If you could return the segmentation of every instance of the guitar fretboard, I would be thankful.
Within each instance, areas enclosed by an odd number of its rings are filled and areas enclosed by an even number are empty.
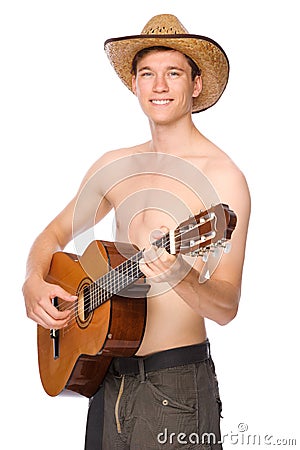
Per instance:
[[[143,256],[143,251],[140,251],[115,268],[109,271],[93,283],[84,288],[84,300],[86,313],[90,313],[112,297],[112,296],[117,294],[143,276],[144,276],[139,267],[139,262]],[[153,244],[159,247],[163,247],[169,250],[169,232]]]

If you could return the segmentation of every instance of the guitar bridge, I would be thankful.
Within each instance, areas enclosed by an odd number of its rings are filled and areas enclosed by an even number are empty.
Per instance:
[[[50,329],[50,337],[53,341],[53,357],[54,359],[58,359],[59,357],[59,330],[55,329]],[[58,310],[58,298],[56,297],[52,299],[52,303]]]

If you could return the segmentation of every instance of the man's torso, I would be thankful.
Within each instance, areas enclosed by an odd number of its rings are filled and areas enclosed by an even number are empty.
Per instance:
[[[118,152],[118,167],[122,167],[118,179],[106,193],[106,198],[115,209],[115,240],[119,242],[130,242],[140,249],[148,248],[154,240],[153,234],[162,227],[174,229],[191,216],[209,207],[214,203],[221,202],[216,191],[206,175],[207,157],[184,158],[165,154],[161,155],[148,153],[142,145],[140,149],[136,147],[134,153],[129,149]],[[156,283],[150,281],[151,288],[148,295],[147,310],[147,320],[144,338],[137,355],[144,355],[170,348],[195,344],[205,340],[206,334],[204,319],[195,313],[175,292],[167,283]],[[200,271],[203,264],[202,259],[189,258],[189,263]],[[115,176],[114,163],[110,168]],[[228,158],[223,154],[220,150],[220,158]],[[213,145],[214,152],[218,153],[216,149]]]

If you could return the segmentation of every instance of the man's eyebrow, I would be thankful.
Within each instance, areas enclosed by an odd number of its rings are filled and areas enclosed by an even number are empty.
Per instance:
[[[140,68],[139,67],[138,72],[140,72],[144,70],[152,70],[149,66],[145,66]]]
[[[168,70],[177,70],[183,72],[184,72],[184,69],[180,67],[176,66],[169,66],[165,69]],[[149,66],[144,66],[140,68],[139,67],[138,72],[140,72],[144,70],[148,70],[152,71],[153,69]]]
[[[170,66],[166,69],[169,70],[176,70],[184,72],[185,71],[182,67],[176,66]]]

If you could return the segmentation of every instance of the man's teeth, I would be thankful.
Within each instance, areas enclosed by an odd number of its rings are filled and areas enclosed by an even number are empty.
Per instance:
[[[151,99],[152,103],[159,105],[162,105],[167,104],[171,101],[169,100],[152,100]]]

